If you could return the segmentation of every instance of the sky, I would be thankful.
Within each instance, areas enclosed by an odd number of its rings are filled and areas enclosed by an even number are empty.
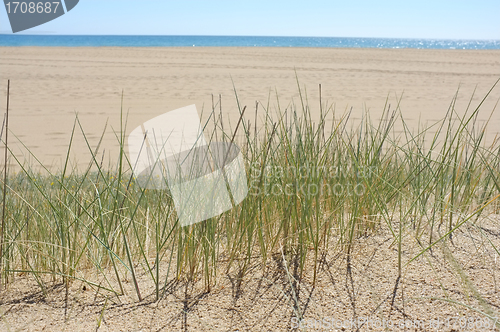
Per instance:
[[[80,0],[79,4],[71,11],[57,19],[24,32],[30,34],[133,35],[232,35],[279,36],[357,37],[400,38],[454,39],[500,39],[500,0],[346,0],[342,1],[332,0],[287,1],[279,0],[222,0],[218,1],[196,0]],[[12,33],[10,27],[5,9],[0,7],[0,33]]]

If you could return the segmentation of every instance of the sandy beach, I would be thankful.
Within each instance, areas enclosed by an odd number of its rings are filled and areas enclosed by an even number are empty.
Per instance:
[[[500,331],[500,20],[500,1],[293,1],[14,1],[0,11],[0,299],[0,331],[188,332],[209,331]]]
[[[107,156],[115,156],[118,145],[113,131],[120,131],[121,94],[123,90],[123,111],[128,114],[127,132],[149,119],[168,111],[195,103],[205,119],[212,107],[212,94],[217,99],[221,94],[223,115],[234,125],[238,114],[233,82],[242,106],[255,107],[255,101],[276,106],[276,90],[282,107],[286,107],[292,100],[299,103],[296,73],[302,87],[305,87],[313,113],[319,109],[319,84],[322,84],[322,103],[335,104],[336,114],[341,115],[352,108],[352,120],[359,118],[364,110],[368,109],[373,119],[379,117],[387,98],[393,110],[402,94],[401,111],[409,125],[417,127],[419,122],[429,124],[444,117],[455,94],[460,86],[456,111],[463,114],[475,89],[471,107],[477,105],[500,76],[500,51],[387,49],[248,48],[101,48],[1,47],[0,52],[0,84],[2,92],[2,113],[5,108],[7,79],[11,79],[10,108],[10,131],[18,137],[11,136],[10,145],[17,155],[26,154],[18,140],[22,141],[44,164],[59,167],[64,161],[76,113],[91,144],[96,146],[108,120],[108,124],[101,151]],[[78,128],[72,148],[72,155],[77,165],[87,165],[91,155]],[[500,94],[498,86],[485,103],[479,117],[480,122],[488,119]],[[492,141],[500,126],[500,114],[495,112],[490,121],[488,140]]]
[[[342,163],[347,171],[341,177],[283,176],[273,184],[321,185],[329,181],[342,189],[341,194],[295,192],[249,194],[243,204],[201,225],[182,229],[178,225],[170,197],[162,192],[142,189],[113,172],[67,177],[34,176],[29,172],[8,183],[5,246],[8,284],[0,290],[0,330],[18,331],[286,331],[298,328],[298,316],[312,331],[327,318],[325,330],[381,331],[379,322],[390,322],[386,330],[423,330],[458,331],[457,322],[467,321],[467,330],[495,331],[500,305],[498,251],[500,244],[498,192],[498,147],[481,149],[470,128],[446,139],[448,153],[426,154],[424,144],[393,145],[386,154],[381,147],[392,143],[383,130],[352,143],[348,131],[334,134],[338,146],[317,146],[312,123],[289,142],[283,125],[279,142],[255,144],[252,152],[245,151],[248,160],[258,165],[302,165],[319,160],[319,167]],[[455,117],[474,111],[500,77],[500,51],[389,49],[240,48],[100,48],[0,47],[0,108],[5,109],[7,79],[10,79],[9,147],[18,159],[39,170],[35,157],[52,170],[62,169],[77,115],[79,120],[71,147],[72,167],[83,168],[92,160],[85,138],[94,150],[104,134],[98,157],[105,163],[117,163],[121,114],[127,123],[124,135],[146,121],[163,113],[195,103],[205,121],[220,97],[225,128],[234,127],[239,117],[236,90],[240,107],[250,109],[244,120],[254,122],[256,100],[263,118],[263,108],[284,110],[301,103],[297,80],[311,110],[311,119],[319,118],[320,86],[322,106],[331,105],[337,120],[350,111],[349,124],[356,125],[367,112],[376,125],[385,107],[398,108],[411,131],[444,119],[456,94]],[[500,110],[493,111],[500,96],[499,85],[482,104],[474,130],[489,120],[485,143],[494,141],[500,131]],[[355,196],[343,190],[355,184],[367,190]],[[265,176],[255,176],[258,190],[267,188]],[[374,176],[363,176],[363,165],[373,168]],[[19,167],[11,155],[11,171]],[[399,122],[394,127],[394,136],[402,128]],[[275,125],[274,119],[259,119]]]

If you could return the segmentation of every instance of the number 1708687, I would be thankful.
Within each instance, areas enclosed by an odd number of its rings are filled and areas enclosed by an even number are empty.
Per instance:
[[[56,13],[59,8],[60,2],[41,1],[39,2],[29,2],[23,1],[21,2],[9,2],[5,3],[6,8],[8,14],[15,13],[29,14],[33,14],[38,13],[38,14],[45,13],[47,14],[52,13]],[[59,10],[63,10],[62,8]]]

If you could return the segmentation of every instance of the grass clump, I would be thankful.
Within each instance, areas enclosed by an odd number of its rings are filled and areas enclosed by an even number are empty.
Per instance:
[[[275,254],[296,264],[299,276],[310,274],[314,283],[318,272],[318,263],[326,251],[341,251],[349,254],[359,238],[370,235],[382,226],[388,227],[397,250],[399,278],[406,266],[439,243],[452,242],[454,233],[464,225],[475,225],[485,214],[498,213],[500,192],[500,146],[498,138],[488,145],[484,142],[487,123],[480,127],[476,120],[483,103],[459,117],[453,101],[442,122],[414,130],[408,126],[400,109],[387,104],[382,117],[375,122],[366,111],[359,123],[353,124],[348,113],[337,116],[334,107],[320,101],[320,112],[312,112],[301,89],[299,104],[292,102],[285,108],[257,103],[254,116],[240,108],[241,126],[236,131],[223,122],[214,102],[209,120],[213,122],[212,140],[234,141],[241,147],[245,159],[249,194],[242,203],[224,214],[187,227],[180,227],[170,192],[144,189],[137,185],[131,171],[134,161],[127,158],[125,142],[126,123],[116,135],[120,146],[116,167],[104,168],[98,158],[99,146],[89,149],[93,156],[88,168],[83,171],[71,167],[67,158],[63,171],[54,173],[46,167],[40,174],[16,158],[20,171],[7,178],[6,219],[2,267],[3,281],[7,282],[17,273],[30,273],[45,293],[47,276],[65,281],[80,280],[93,287],[118,295],[125,293],[123,281],[130,278],[139,301],[144,297],[136,275],[146,275],[153,285],[155,298],[159,299],[171,280],[204,280],[207,291],[214,284],[218,273],[234,273],[242,280],[253,261],[260,261],[264,265]],[[412,259],[402,261],[404,246],[417,246],[420,250]],[[82,130],[77,117],[73,131]],[[404,129],[399,134],[395,130],[396,123]],[[446,252],[452,262],[453,252]]]

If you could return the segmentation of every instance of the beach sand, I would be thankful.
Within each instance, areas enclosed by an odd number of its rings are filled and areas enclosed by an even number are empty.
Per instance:
[[[49,276],[45,277],[48,295],[44,296],[32,275],[19,273],[5,291],[0,291],[0,331],[385,331],[499,331],[494,326],[496,320],[486,318],[485,313],[495,316],[500,306],[498,255],[493,248],[500,245],[499,214],[480,220],[481,229],[471,225],[464,226],[455,234],[453,244],[442,242],[404,268],[402,279],[398,279],[398,255],[393,236],[384,225],[375,234],[357,239],[351,258],[347,260],[347,254],[333,249],[320,258],[317,281],[313,284],[312,263],[306,266],[304,276],[299,280],[293,262],[287,268],[280,253],[274,254],[263,267],[259,256],[252,260],[240,286],[235,266],[230,273],[218,273],[216,285],[207,293],[203,278],[194,282],[176,281],[172,272],[163,297],[159,302],[154,299],[154,286],[148,273],[140,273],[137,280],[145,300],[138,302],[130,275],[123,270],[125,295],[117,297],[77,280],[72,282],[66,298],[64,283],[51,281]],[[402,257],[403,263],[414,257],[423,249],[416,245],[406,245]],[[78,276],[93,280],[98,277],[94,270],[78,272]],[[302,326],[308,329],[296,329],[298,315],[303,315]],[[218,267],[218,271],[225,271],[228,263],[223,258]],[[168,264],[164,262],[160,272],[162,277],[167,275]],[[483,243],[485,239],[481,232],[488,232],[491,245]],[[105,272],[109,276],[114,275],[110,266]],[[452,250],[454,258],[451,262],[448,255]],[[101,285],[108,285],[101,277]],[[461,266],[458,273],[454,264]],[[337,247],[333,240],[330,248]]]
[[[459,114],[463,114],[475,89],[471,109],[477,105],[500,76],[500,51],[387,49],[240,48],[176,48],[0,47],[0,77],[2,114],[5,108],[7,79],[11,79],[9,128],[15,136],[10,137],[10,147],[19,156],[26,155],[19,140],[46,165],[59,168],[64,162],[76,113],[92,147],[96,147],[108,120],[108,125],[99,153],[112,160],[117,160],[118,143],[114,132],[120,132],[120,116],[123,91],[123,112],[127,115],[127,133],[148,119],[174,109],[195,104],[205,120],[212,109],[212,94],[216,102],[221,94],[223,117],[234,126],[239,118],[233,84],[241,105],[254,109],[256,100],[275,109],[277,91],[281,107],[285,108],[292,100],[300,105],[296,76],[307,93],[313,116],[318,116],[319,104],[319,83],[322,87],[322,102],[334,105],[338,117],[352,109],[350,121],[355,122],[367,108],[373,120],[378,121],[387,99],[393,110],[402,96],[400,109],[410,127],[416,128],[419,122],[430,124],[443,118],[459,86],[458,101],[455,107]],[[78,127],[72,149],[72,159],[78,166],[87,165],[90,160],[89,150]],[[478,119],[480,123],[488,119],[500,94],[500,88],[496,88],[485,103]],[[495,112],[490,121],[487,139],[491,142],[500,129],[500,114]],[[253,122],[254,110],[245,117]]]
[[[127,133],[145,121],[171,110],[195,103],[205,120],[212,109],[212,95],[216,101],[221,94],[224,121],[234,127],[239,115],[233,85],[237,89],[240,105],[253,110],[244,119],[253,121],[255,101],[276,108],[276,90],[283,110],[293,101],[300,104],[296,75],[301,86],[306,88],[312,117],[318,117],[320,83],[323,103],[334,104],[337,117],[352,109],[349,120],[354,126],[366,109],[374,121],[378,121],[386,101],[394,110],[401,96],[400,110],[410,128],[442,120],[460,86],[455,109],[459,115],[464,113],[475,90],[471,105],[473,110],[500,77],[500,51],[369,49],[250,48],[23,48],[2,47],[0,53],[1,108],[6,100],[7,78],[11,81],[9,130],[9,147],[18,157],[30,159],[33,167],[37,164],[23,149],[21,142],[47,166],[58,169],[64,162],[76,114],[92,148],[96,147],[108,120],[99,157],[116,162],[118,151],[117,139],[112,130],[119,131],[121,109],[127,116]],[[47,275],[41,276],[48,286],[46,296],[38,287],[33,274],[19,271],[8,286],[0,291],[0,331],[285,331],[294,327],[294,318],[301,315],[314,324],[328,318],[338,330],[356,330],[351,324],[363,319],[371,319],[358,330],[382,330],[378,324],[383,321],[391,323],[389,330],[403,330],[406,321],[408,331],[421,330],[458,331],[458,319],[484,324],[467,330],[493,331],[493,320],[485,320],[485,315],[500,308],[498,254],[493,248],[500,248],[498,208],[494,214],[464,225],[453,234],[453,242],[442,241],[403,269],[403,276],[398,277],[398,252],[394,235],[384,222],[373,236],[360,236],[350,254],[337,249],[338,242],[332,238],[331,250],[319,259],[317,280],[313,283],[312,266],[306,263],[304,278],[297,282],[297,262],[286,267],[278,251],[262,265],[259,256],[248,264],[244,280],[227,266],[222,255],[215,285],[208,293],[201,278],[192,283],[172,280],[165,284],[165,296],[157,302],[149,274],[141,272],[137,277],[145,300],[137,302],[130,275],[123,270],[125,295],[118,298],[93,286],[74,279],[67,294],[63,284]],[[487,140],[491,142],[500,130],[500,114],[491,112],[500,96],[499,86],[483,104],[477,120],[480,125],[491,116]],[[92,158],[78,127],[71,152],[75,167],[86,166]],[[406,245],[423,234],[409,227],[400,260],[406,263],[429,243]],[[78,271],[77,277],[92,280],[98,275],[93,269]],[[167,275],[167,264],[161,267],[161,278]]]

